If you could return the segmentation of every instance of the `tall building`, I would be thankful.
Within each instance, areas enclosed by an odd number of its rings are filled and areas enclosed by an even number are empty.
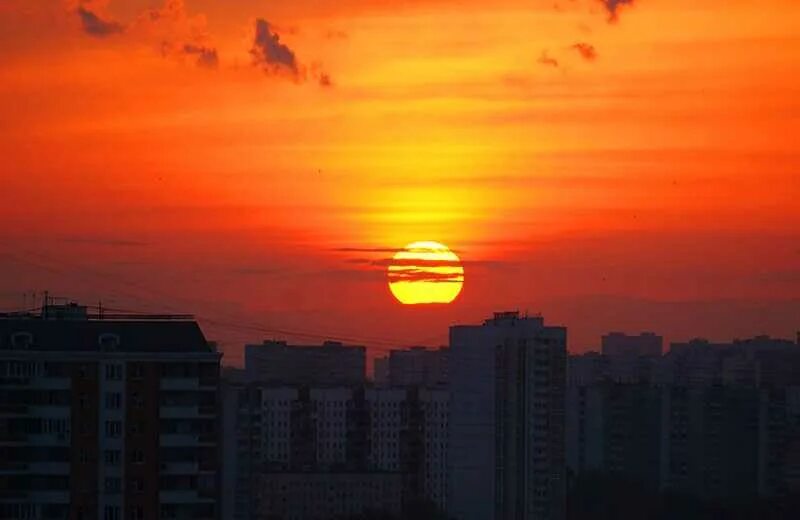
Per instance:
[[[593,471],[624,477],[651,491],[673,492],[711,502],[754,501],[758,498],[784,497],[800,489],[800,392],[800,349],[795,341],[758,336],[754,338],[723,343],[700,340],[672,344],[669,352],[661,357],[643,356],[640,350],[604,350],[606,354],[570,356],[567,397],[567,442],[568,464],[571,474],[576,476]],[[610,358],[635,358],[656,369],[650,372],[654,377],[619,377],[621,371],[609,370]],[[644,373],[637,369],[627,374]]]
[[[651,380],[656,366],[656,361],[660,358],[662,351],[663,338],[651,332],[645,332],[638,335],[630,335],[619,332],[612,332],[601,337],[601,350],[604,360],[604,374],[606,379],[617,382],[632,383],[645,382]]]
[[[363,385],[366,380],[366,355],[364,346],[351,346],[329,340],[320,345],[306,346],[290,345],[282,341],[265,341],[261,344],[245,345],[245,368],[248,379],[274,385],[346,386],[353,385]]]
[[[375,359],[375,384],[394,386],[442,386],[447,384],[448,378],[448,359],[449,349],[445,348],[433,349],[428,349],[424,347],[410,347],[412,348],[391,350],[387,356]]]
[[[564,448],[566,364],[566,328],[545,325],[541,317],[520,316],[517,312],[497,313],[481,325],[450,327],[450,383],[451,395],[449,429],[449,481],[448,513],[461,520],[560,519],[565,515],[565,452]]]
[[[449,395],[446,389],[409,387],[375,388],[367,386],[274,386],[259,382],[242,381],[233,375],[224,385],[225,488],[228,492],[224,506],[227,519],[279,518],[301,520],[317,518],[323,512],[354,515],[370,508],[398,512],[398,507],[421,500],[430,500],[443,510],[446,505],[447,423]],[[340,491],[352,494],[352,503],[341,502]],[[397,485],[390,494],[379,491]],[[306,504],[294,509],[285,504]]]
[[[212,349],[195,321],[183,316],[89,315],[85,306],[69,305],[46,305],[40,314],[0,314],[0,509],[0,518],[31,519],[63,518],[112,520],[156,518],[193,519],[219,519],[219,466],[218,392],[220,355]]]
[[[608,356],[621,357],[630,356],[634,357],[643,356],[656,357],[661,356],[662,352],[663,338],[652,332],[644,332],[638,335],[630,335],[620,332],[612,332],[602,336],[601,341],[601,354]]]

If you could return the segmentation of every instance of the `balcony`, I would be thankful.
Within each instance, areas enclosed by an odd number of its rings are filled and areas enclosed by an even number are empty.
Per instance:
[[[160,474],[168,474],[189,475],[199,473],[199,464],[193,461],[191,462],[165,462],[160,464]]]
[[[198,377],[162,377],[160,380],[160,390],[195,390],[201,387]]]
[[[160,407],[159,414],[160,418],[164,419],[187,418],[193,418],[212,417],[217,414],[217,410],[215,406],[181,405],[163,405]]]
[[[160,435],[160,446],[165,447],[178,447],[189,446],[210,445],[214,445],[218,443],[217,434],[202,434],[180,433],[166,433]]]
[[[48,434],[29,434],[23,442],[26,444],[36,446],[65,446],[70,444],[71,438],[69,433],[50,433]]]
[[[208,503],[215,502],[216,498],[212,496],[203,496],[196,490],[171,490],[169,491],[161,491],[159,494],[159,500],[161,504],[176,504],[199,503]]]

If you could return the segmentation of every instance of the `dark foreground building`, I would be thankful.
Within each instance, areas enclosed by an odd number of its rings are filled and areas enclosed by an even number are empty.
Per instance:
[[[195,321],[185,316],[89,315],[85,306],[71,305],[44,305],[41,314],[0,314],[0,518],[132,520],[161,518],[180,519],[219,519],[219,470],[220,466],[218,408],[220,355],[209,345]]]

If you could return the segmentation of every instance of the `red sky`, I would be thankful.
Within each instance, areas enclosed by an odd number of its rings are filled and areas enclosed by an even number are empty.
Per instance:
[[[478,321],[493,310],[526,309],[569,327],[571,350],[593,348],[603,332],[653,330],[677,341],[700,335],[720,339],[764,333],[791,337],[800,326],[800,55],[800,5],[794,0],[640,0],[617,7],[615,20],[602,0],[408,1],[111,0],[87,2],[0,0],[0,218],[0,308],[21,308],[25,292],[44,291],[124,309],[196,312],[208,336],[225,345],[227,362],[238,362],[241,343],[296,332],[361,340],[377,350],[396,343],[444,343],[448,324]],[[464,291],[451,306],[402,306],[392,299],[381,263],[393,250],[416,240],[436,240],[456,249],[466,268]]]

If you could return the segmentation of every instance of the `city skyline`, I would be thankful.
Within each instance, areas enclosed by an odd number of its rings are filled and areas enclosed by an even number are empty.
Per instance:
[[[134,314],[90,309],[78,303],[49,302],[35,312],[0,313],[0,449],[6,461],[0,466],[0,485],[9,492],[0,497],[0,516],[17,519],[96,518],[104,520],[134,519],[349,520],[362,519],[469,520],[638,518],[643,514],[672,518],[705,517],[792,518],[800,490],[800,339],[752,338],[721,343],[698,340],[663,347],[663,338],[651,332],[630,335],[614,331],[603,336],[601,352],[567,355],[568,328],[516,312],[496,312],[479,323],[450,326],[447,349],[392,349],[379,373],[369,377],[366,348],[333,341],[301,345],[272,341],[247,345],[244,368],[220,367],[222,355],[191,316],[184,314]]]
[[[131,0],[10,1],[0,6],[0,49],[8,59],[0,77],[0,123],[2,244],[0,250],[0,309],[19,309],[26,293],[44,291],[113,308],[151,312],[194,312],[208,333],[240,364],[243,343],[264,339],[260,328],[356,338],[376,351],[391,345],[442,345],[448,325],[474,321],[497,309],[539,312],[570,327],[570,349],[584,351],[608,330],[655,330],[669,341],[686,341],[699,331],[713,339],[793,334],[800,311],[800,266],[796,130],[800,11],[792,0],[692,2],[688,0],[455,2],[441,0],[283,3]],[[387,265],[399,250],[416,241],[438,241],[453,250],[463,263],[464,286],[451,305],[399,306],[387,286]]]

